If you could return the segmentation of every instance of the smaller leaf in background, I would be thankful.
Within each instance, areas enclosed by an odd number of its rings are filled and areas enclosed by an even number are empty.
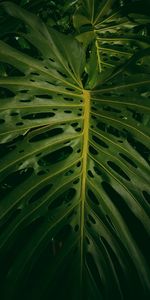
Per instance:
[[[75,27],[79,32],[75,37],[81,42],[82,42],[86,50],[87,56],[87,64],[92,66],[93,56],[97,62],[98,69],[97,73],[102,83],[111,73],[113,69],[123,64],[138,50],[148,47],[149,43],[148,33],[148,29],[150,25],[150,21],[149,17],[145,17],[145,22],[142,28],[142,23],[139,28],[138,18],[144,19],[141,14],[133,14],[133,19],[130,15],[130,6],[117,7],[116,1],[101,1],[99,4],[95,1],[90,1],[88,6],[87,1],[83,1],[73,17]],[[94,78],[92,79],[91,69],[86,71],[88,72],[89,80],[87,83],[87,88],[92,88],[96,82]],[[114,9],[112,14],[112,9]]]

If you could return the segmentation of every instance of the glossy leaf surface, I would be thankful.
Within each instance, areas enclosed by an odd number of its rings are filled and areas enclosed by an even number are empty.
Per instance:
[[[149,202],[149,148],[150,49],[148,37],[137,36],[134,32],[137,24],[129,21],[127,17],[121,17],[121,11],[116,15],[116,1],[92,1],[83,1],[80,13],[75,16],[75,25],[79,28],[92,20],[97,27],[96,39],[90,40],[91,31],[82,33],[76,37],[83,43],[86,38],[86,47],[71,37],[64,35],[46,27],[39,18],[9,2],[4,2],[3,7],[7,13],[22,22],[22,32],[18,33],[17,41],[23,38],[33,51],[35,55],[30,55],[2,41],[0,43],[0,59],[5,69],[0,79],[1,92],[0,119],[1,129],[0,140],[1,164],[0,191],[1,195],[0,208],[0,221],[1,227],[0,242],[1,290],[3,299],[67,299],[87,299],[91,300],[104,299],[130,299],[136,295],[136,299],[148,299],[150,285],[149,278],[149,217],[150,213]],[[92,47],[90,57],[87,56],[87,47],[92,40]],[[109,59],[107,63],[101,59],[99,65],[99,56]],[[126,28],[130,37],[126,38],[123,34]],[[114,27],[121,31],[117,38]],[[88,77],[87,81],[83,80],[86,73]],[[11,66],[15,72],[10,74]],[[108,33],[106,27],[112,27]]]

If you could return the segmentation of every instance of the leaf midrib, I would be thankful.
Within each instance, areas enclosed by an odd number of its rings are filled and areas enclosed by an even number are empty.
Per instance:
[[[82,285],[83,267],[83,253],[84,235],[84,217],[85,209],[86,191],[86,178],[87,166],[88,148],[89,127],[90,115],[90,92],[86,90],[83,90],[84,109],[84,116],[83,143],[83,151],[82,170],[82,178],[81,197],[81,238],[80,242],[81,248],[80,247],[81,252],[81,256],[80,275],[80,280],[81,288],[82,290]]]

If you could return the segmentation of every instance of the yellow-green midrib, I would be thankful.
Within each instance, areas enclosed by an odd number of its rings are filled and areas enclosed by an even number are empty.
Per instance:
[[[84,230],[84,219],[86,195],[86,179],[87,167],[88,149],[89,131],[90,111],[90,92],[86,90],[83,90],[84,111],[83,131],[83,142],[82,155],[83,159],[82,160],[82,173],[81,200],[81,217],[80,221],[81,227],[81,251],[80,256],[81,254],[81,260],[80,277],[81,289],[82,287],[83,267],[83,256]]]

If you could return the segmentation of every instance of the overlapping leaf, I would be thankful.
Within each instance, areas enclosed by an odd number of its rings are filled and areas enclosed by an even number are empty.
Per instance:
[[[78,31],[77,39],[83,43],[86,49],[87,61],[86,72],[88,73],[87,88],[93,88],[98,80],[102,81],[106,79],[111,73],[112,68],[118,67],[130,59],[135,52],[148,47],[149,41],[145,25],[149,22],[149,17],[144,16],[140,18],[140,14],[134,13],[133,15],[131,8],[126,9],[119,6],[119,1],[114,0],[88,1],[84,0],[79,7],[74,16],[74,25]],[[143,18],[146,22],[142,21]]]

